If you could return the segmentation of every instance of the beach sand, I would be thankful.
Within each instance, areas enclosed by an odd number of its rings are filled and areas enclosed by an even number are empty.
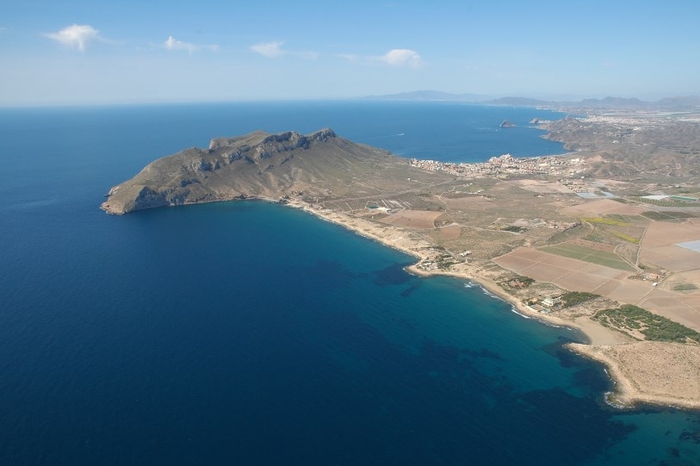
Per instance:
[[[615,393],[609,394],[608,399],[613,406],[632,407],[641,404],[672,406],[689,409],[700,409],[700,347],[663,342],[637,341],[621,333],[603,326],[586,316],[567,319],[535,311],[516,299],[474,265],[465,262],[453,265],[450,270],[425,270],[414,265],[407,268],[409,272],[420,276],[447,275],[475,282],[494,295],[512,304],[518,313],[541,321],[550,325],[563,326],[579,330],[588,340],[587,344],[571,343],[566,346],[573,352],[604,364],[615,384]],[[413,256],[420,262],[431,259],[435,254],[435,245],[416,230],[388,225],[307,204],[300,201],[292,201],[288,205],[308,212],[320,218],[345,227],[361,235]]]

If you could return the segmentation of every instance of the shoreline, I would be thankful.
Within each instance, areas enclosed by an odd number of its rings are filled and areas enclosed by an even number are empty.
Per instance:
[[[683,345],[661,342],[634,340],[587,317],[580,317],[570,320],[534,311],[501,288],[496,282],[480,274],[468,263],[458,264],[462,270],[442,270],[428,271],[419,269],[417,265],[431,256],[426,251],[434,249],[434,245],[422,238],[414,231],[388,225],[384,226],[369,220],[330,210],[317,208],[300,201],[290,201],[284,205],[302,210],[318,218],[343,227],[359,235],[416,258],[417,262],[405,268],[407,272],[420,277],[448,276],[472,282],[479,286],[487,293],[510,304],[515,312],[525,318],[534,319],[543,324],[567,328],[580,333],[587,341],[580,343],[569,343],[565,345],[567,349],[578,355],[602,364],[614,386],[614,392],[605,394],[606,402],[617,409],[632,409],[644,405],[700,410],[700,346]],[[685,363],[683,370],[679,369],[679,360],[681,365]],[[655,368],[650,370],[649,360]]]
[[[491,279],[466,270],[458,271],[446,271],[442,270],[432,271],[421,270],[415,266],[422,261],[430,257],[426,254],[422,254],[414,247],[389,241],[384,237],[366,229],[362,230],[352,225],[350,221],[359,222],[366,222],[365,226],[369,226],[370,221],[331,211],[324,211],[312,208],[307,204],[299,202],[288,202],[288,206],[303,210],[321,219],[343,227],[359,235],[377,242],[383,245],[400,251],[416,258],[417,262],[405,268],[407,272],[420,277],[448,276],[473,282],[495,297],[511,305],[517,313],[524,317],[537,320],[542,323],[559,327],[566,327],[579,332],[588,340],[587,345],[604,344],[612,339],[601,337],[600,332],[593,332],[591,326],[578,322],[566,320],[555,316],[535,312],[509,294]],[[612,333],[612,331],[605,329],[608,333]],[[417,247],[430,247],[426,245]],[[397,228],[388,226],[386,228]]]
[[[598,346],[575,343],[569,343],[565,345],[571,351],[581,356],[604,365],[614,385],[614,391],[605,394],[606,401],[609,405],[621,409],[632,409],[640,405],[650,405],[700,411],[700,371],[691,361],[700,359],[700,347],[694,346],[648,341],[641,341],[624,345],[602,345]],[[656,360],[652,367],[653,377],[641,378],[635,373],[638,369],[639,359],[651,355]],[[668,393],[669,389],[674,391],[673,396]],[[646,363],[644,369],[650,369]],[[648,383],[652,379],[657,383]]]

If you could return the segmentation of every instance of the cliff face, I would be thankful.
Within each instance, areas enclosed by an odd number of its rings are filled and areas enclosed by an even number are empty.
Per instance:
[[[191,148],[152,162],[133,178],[112,188],[101,208],[110,214],[122,214],[137,210],[168,206],[248,198],[268,198],[277,199],[291,193],[303,192],[310,196],[323,195],[348,185],[354,181],[377,173],[380,169],[407,163],[402,159],[391,156],[385,151],[354,143],[339,137],[329,128],[306,135],[290,132],[275,134],[256,132],[233,138],[214,138],[207,149]]]

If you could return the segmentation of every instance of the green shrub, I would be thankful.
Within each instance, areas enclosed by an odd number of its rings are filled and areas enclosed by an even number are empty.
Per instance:
[[[593,317],[604,325],[618,328],[622,330],[635,330],[644,335],[646,340],[686,343],[690,340],[696,343],[700,344],[700,333],[697,332],[680,324],[636,306],[627,304],[619,308],[611,309],[605,309],[597,312]]]
[[[599,297],[599,295],[587,292],[580,292],[572,291],[568,292],[561,296],[561,299],[563,303],[563,307],[569,307],[577,305],[582,303]]]

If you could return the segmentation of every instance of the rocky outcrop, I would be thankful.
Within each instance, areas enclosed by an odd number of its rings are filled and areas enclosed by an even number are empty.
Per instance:
[[[156,160],[148,165],[135,177],[112,188],[100,208],[111,214],[124,214],[132,211],[167,206],[248,198],[281,198],[292,192],[304,192],[312,196],[324,195],[345,188],[357,180],[388,166],[407,165],[407,161],[391,156],[385,151],[354,143],[339,137],[330,128],[305,135],[293,131],[275,134],[260,131],[237,137],[212,139],[207,149],[190,148],[173,155]]]

